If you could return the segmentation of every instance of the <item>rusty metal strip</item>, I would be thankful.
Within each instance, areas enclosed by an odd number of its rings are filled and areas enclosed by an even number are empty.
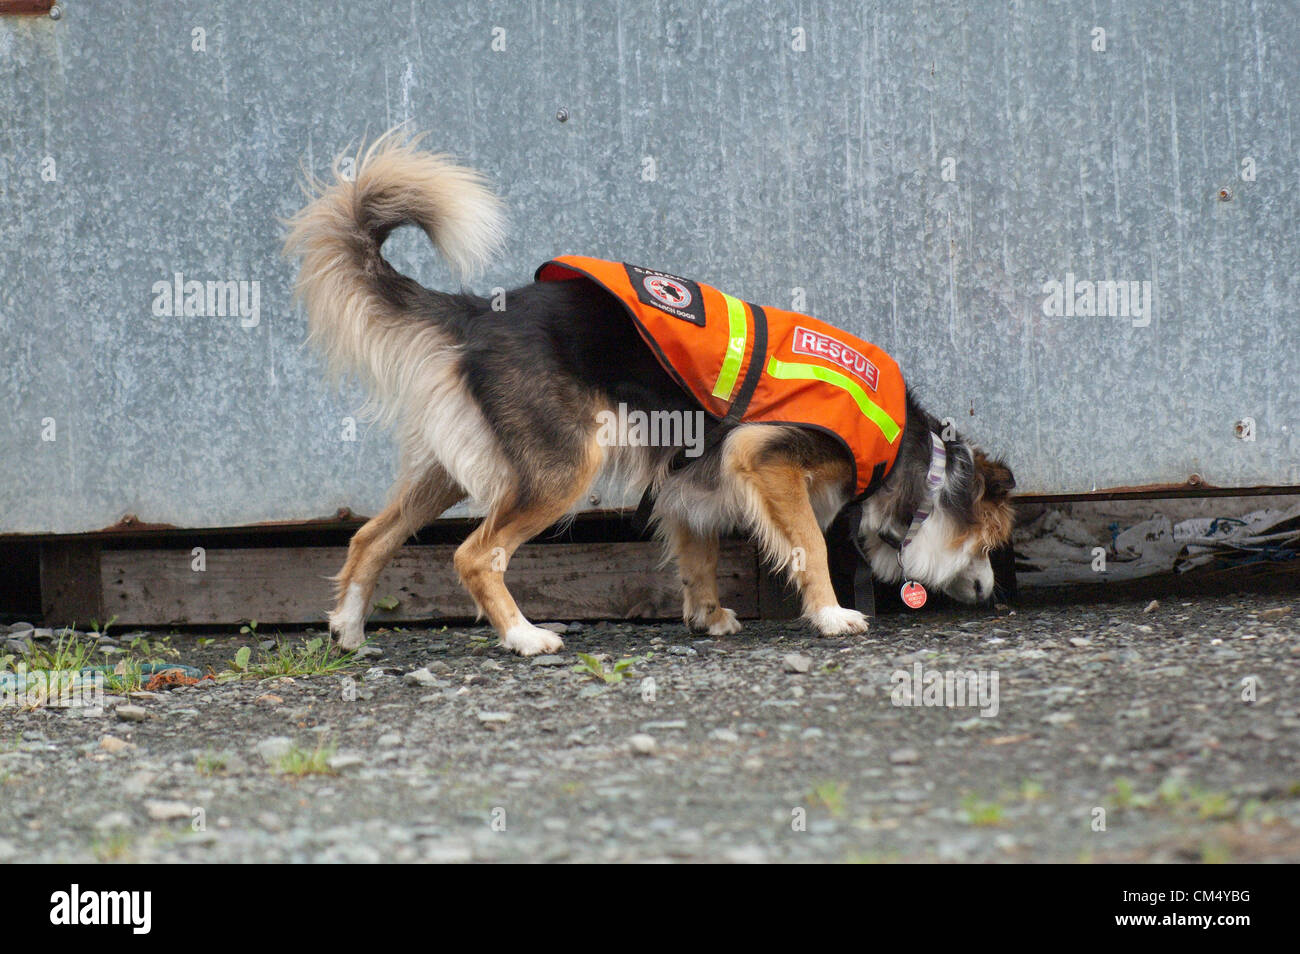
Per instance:
[[[54,5],[54,0],[0,0],[0,15],[47,15]]]

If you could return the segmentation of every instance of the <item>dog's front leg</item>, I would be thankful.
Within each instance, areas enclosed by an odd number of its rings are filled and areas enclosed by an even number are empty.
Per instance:
[[[678,567],[683,589],[683,617],[686,624],[692,631],[717,636],[738,633],[742,628],[734,611],[720,605],[717,584],[717,566],[719,554],[719,540],[717,534],[700,535],[683,522],[666,521],[669,539]]]
[[[823,637],[868,632],[869,619],[858,610],[840,606],[831,581],[826,545],[810,503],[805,514],[801,513],[791,516],[783,532],[788,534],[791,554],[789,572],[801,593],[803,614]]]
[[[803,468],[793,463],[767,460],[760,452],[763,447],[761,435],[750,448],[743,439],[735,442],[731,450],[730,467],[737,478],[748,484],[755,506],[752,515],[755,533],[765,554],[781,568],[785,568],[800,590],[804,615],[823,636],[867,632],[869,625],[868,617],[856,610],[839,606],[831,580],[826,544],[809,495],[807,476]]]

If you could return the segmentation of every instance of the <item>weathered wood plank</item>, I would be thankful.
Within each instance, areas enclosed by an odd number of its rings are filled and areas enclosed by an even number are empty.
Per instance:
[[[103,614],[118,616],[118,625],[230,623],[247,618],[274,624],[320,624],[333,599],[330,578],[342,566],[347,550],[342,547],[206,550],[204,570],[196,571],[189,550],[117,550],[102,553]],[[672,567],[658,567],[663,552],[657,543],[541,544],[522,547],[512,560],[506,581],[525,614],[533,620],[618,618],[669,619],[680,617],[680,585]],[[452,569],[453,546],[406,546],[380,577],[374,598],[396,597],[400,604],[392,611],[375,611],[370,620],[388,622],[473,618],[475,609]],[[758,615],[755,551],[750,544],[724,541],[719,566],[720,597],[742,617]]]
[[[40,546],[40,582],[43,620],[46,626],[71,626],[75,624],[85,628],[94,620],[104,621],[106,617],[101,600],[101,551],[99,542],[94,540],[61,540],[44,542]]]
[[[756,553],[758,615],[764,619],[786,620],[798,618],[801,614],[801,601],[797,588],[789,579],[785,572],[776,573],[762,560],[757,558]]]

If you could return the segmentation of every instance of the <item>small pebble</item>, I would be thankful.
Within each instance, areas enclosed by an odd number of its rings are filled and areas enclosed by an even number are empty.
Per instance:
[[[190,806],[183,802],[174,801],[150,800],[145,802],[146,811],[151,819],[161,821],[166,821],[184,818],[189,819],[192,814]]]
[[[353,754],[347,754],[339,753],[328,758],[327,763],[330,769],[338,773],[342,773],[359,767],[364,765],[365,761],[361,756]]]
[[[293,743],[290,738],[282,736],[274,736],[262,740],[254,746],[254,751],[267,765],[277,762],[286,755],[293,748]]]
[[[142,707],[131,705],[119,706],[115,709],[118,720],[130,722],[143,722],[148,716],[148,712]]]
[[[811,669],[812,663],[811,657],[800,654],[789,654],[784,656],[782,661],[784,671],[788,673],[797,674],[807,673]]]

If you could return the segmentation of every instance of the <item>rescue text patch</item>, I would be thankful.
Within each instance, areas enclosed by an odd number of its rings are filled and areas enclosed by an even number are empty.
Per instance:
[[[860,379],[873,391],[878,390],[879,372],[875,365],[856,350],[832,337],[801,327],[797,327],[793,338],[792,349],[795,353],[822,357],[842,367]]]

